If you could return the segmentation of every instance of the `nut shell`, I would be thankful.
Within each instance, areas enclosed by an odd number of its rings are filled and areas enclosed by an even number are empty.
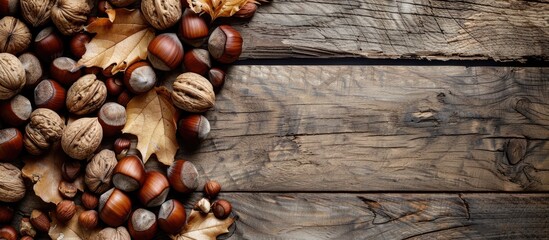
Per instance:
[[[85,183],[90,191],[98,194],[102,193],[106,191],[110,188],[111,184],[112,177],[113,171],[117,163],[115,155],[113,151],[105,149],[100,152],[93,157],[86,167]]]
[[[182,9],[181,5],[180,0],[141,0],[141,10],[145,19],[155,28],[159,30],[163,30],[168,28],[176,24],[182,15]]]
[[[100,199],[99,210],[99,215],[102,221],[108,225],[114,227],[122,225],[127,219],[132,209],[132,205],[131,200],[125,193],[115,188],[113,188],[101,195]]]
[[[27,26],[21,21],[14,17],[6,16],[0,20],[0,52],[5,52],[13,54],[17,54],[20,53],[29,47],[31,40],[32,36]]]
[[[103,131],[101,126],[99,123],[97,118],[81,118],[69,124],[65,129],[61,138],[61,144],[62,148],[67,155],[75,159],[79,160],[83,160],[87,158],[94,153],[99,146],[103,137]]]
[[[106,100],[107,96],[107,90],[105,85],[102,81],[98,80],[94,74],[89,74],[83,76],[76,81],[69,89],[67,93],[66,100],[66,105],[69,112],[79,115],[82,115],[90,113],[100,108]]]
[[[0,180],[0,197],[0,202],[16,202],[20,200],[24,197],[26,189],[21,174],[21,170],[15,166],[9,163],[0,163]]]
[[[173,84],[172,100],[175,106],[189,112],[204,112],[213,107],[215,102],[215,95],[211,83],[206,79],[200,75],[191,72],[187,72],[178,76]]]
[[[33,155],[40,155],[50,148],[51,144],[59,140],[63,133],[65,126],[64,122],[58,114],[50,109],[42,108],[38,108],[31,113],[30,120],[25,129],[24,144],[26,151]]]
[[[23,66],[19,59],[15,56],[9,53],[0,53],[0,100],[6,100],[11,98],[16,95],[21,91],[24,86],[26,82],[25,77],[25,71]]]
[[[55,4],[55,0],[20,0],[20,4],[23,17],[29,23],[34,27],[40,26],[44,24],[50,20],[52,6]]]
[[[53,22],[62,34],[67,35],[71,35],[81,31],[86,23],[90,12],[91,11],[90,6],[86,0],[57,0],[51,11],[51,18]]]

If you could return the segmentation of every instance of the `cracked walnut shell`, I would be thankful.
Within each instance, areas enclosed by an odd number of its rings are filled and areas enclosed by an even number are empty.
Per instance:
[[[94,74],[89,74],[81,77],[71,86],[67,92],[66,103],[67,108],[70,112],[78,115],[82,115],[90,113],[100,108],[106,100],[107,96],[107,90],[106,85],[102,81],[98,80]]]
[[[111,182],[114,169],[117,164],[115,153],[113,151],[105,149],[100,152],[93,157],[86,167],[86,173],[84,179],[87,187],[93,192],[99,194],[103,193],[109,189],[111,185]]]
[[[72,158],[79,160],[83,160],[92,155],[99,146],[103,137],[103,131],[97,117],[93,118],[81,118],[67,125],[63,132],[61,139],[61,147],[66,154]]]
[[[44,153],[52,144],[60,139],[64,129],[65,123],[57,113],[49,109],[43,108],[38,108],[31,113],[29,122],[25,128],[25,134],[23,142],[26,150],[33,155],[39,155]]]
[[[0,52],[5,52],[13,54],[17,54],[22,52],[29,47],[31,40],[32,36],[28,27],[21,21],[14,17],[6,16],[0,20]]]
[[[20,4],[23,17],[29,23],[34,27],[37,27],[43,25],[50,20],[51,10],[54,4],[55,4],[55,0],[20,0]]]
[[[26,77],[24,68],[22,64],[17,57],[9,53],[0,53],[0,100],[6,100],[11,98],[21,91],[24,86],[26,82]]]
[[[82,31],[87,21],[88,16],[91,10],[87,0],[57,0],[51,11],[51,19],[55,25],[63,35],[71,35],[76,33]]]
[[[145,19],[155,28],[159,30],[163,30],[168,28],[174,25],[178,22],[182,15],[182,8],[180,0],[143,0],[141,3],[141,10]]]
[[[215,98],[213,87],[207,79],[198,74],[190,72],[186,72],[178,76],[173,84],[172,100],[175,106],[189,112],[204,112],[214,106]]]
[[[15,166],[9,163],[0,163],[0,202],[16,202],[20,200],[24,197],[25,193],[25,186],[21,175],[21,171]]]

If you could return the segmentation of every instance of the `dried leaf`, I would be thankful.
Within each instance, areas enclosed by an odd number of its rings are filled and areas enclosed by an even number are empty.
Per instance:
[[[68,157],[62,150],[59,142],[52,146],[48,154],[41,156],[30,156],[23,159],[25,165],[22,170],[22,173],[24,177],[31,180],[34,184],[33,190],[37,196],[41,198],[44,202],[57,204],[64,199],[59,192],[58,186],[62,179],[62,165],[64,161],[68,159]],[[79,176],[74,182],[79,191],[84,191],[83,177]]]
[[[248,2],[252,3],[259,4],[256,0],[187,0],[190,8],[197,14],[206,13],[210,15],[213,21],[219,17],[229,17],[233,15],[237,12]]]
[[[234,223],[235,219],[230,217],[226,219],[222,220],[216,218],[212,212],[206,215],[202,214],[198,211],[192,210],[190,215],[187,221],[187,224],[181,233],[175,236],[171,236],[172,239],[179,240],[193,240],[197,239],[206,240],[208,239],[215,240],[217,236],[229,232],[230,225]]]
[[[119,8],[120,9],[106,9],[110,18],[99,18],[86,27],[85,30],[92,33],[97,33],[95,37],[86,45],[86,54],[77,62],[77,67],[89,67],[96,66],[104,69],[113,64],[117,64],[111,69],[113,74],[124,70],[130,65],[140,60],[146,59],[148,45],[155,36],[154,30],[143,17],[140,10],[131,10]]]
[[[48,233],[52,239],[67,240],[88,239],[99,232],[101,230],[98,228],[89,230],[82,228],[78,222],[78,217],[81,213],[85,211],[81,206],[77,206],[77,210],[73,218],[66,223],[63,223],[57,220],[55,211],[50,213],[52,221],[51,226]]]
[[[164,87],[160,87],[151,90],[145,94],[139,95],[133,98],[128,104],[126,109],[127,117],[126,124],[122,131],[124,133],[129,133],[137,136],[138,140],[137,148],[143,156],[143,161],[146,163],[150,156],[154,153],[159,161],[166,165],[170,165],[174,162],[174,157],[179,146],[176,138],[177,110],[172,104],[169,91]]]

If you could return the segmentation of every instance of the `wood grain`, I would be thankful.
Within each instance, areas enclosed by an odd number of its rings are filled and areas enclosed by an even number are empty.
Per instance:
[[[225,193],[220,196],[230,201],[237,216],[236,229],[230,239],[544,239],[549,237],[549,194],[331,194],[289,193],[285,194],[263,193]]]
[[[549,1],[499,1],[495,0],[479,1],[408,0],[386,1],[349,0],[345,1],[319,0],[313,1],[277,0],[260,8],[251,22],[243,21],[238,27],[245,39],[243,58],[286,58],[349,57],[423,59],[449,60],[454,59],[493,59],[500,61],[536,59],[549,60]]]
[[[212,131],[196,152],[180,151],[178,157],[188,159],[195,163],[204,177],[219,180],[226,191],[278,191],[289,192],[322,191],[543,191],[549,190],[549,116],[549,68],[473,67],[445,66],[235,66],[230,70],[225,87],[217,97],[215,109],[205,114],[211,123]]]

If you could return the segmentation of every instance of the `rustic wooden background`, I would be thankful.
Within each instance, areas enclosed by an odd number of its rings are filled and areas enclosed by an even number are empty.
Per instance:
[[[183,152],[179,155],[193,161],[206,179],[215,179],[222,184],[224,192],[221,196],[231,201],[239,218],[232,239],[452,239],[456,238],[499,239],[549,238],[549,76],[549,1],[449,1],[427,0],[377,1],[355,0],[276,0],[271,4],[262,6],[250,22],[234,22],[245,38],[244,64],[232,67],[225,86],[218,98],[215,109],[206,114],[212,125],[212,132],[196,152]],[[405,65],[339,64],[342,58],[373,59],[413,59]],[[262,59],[276,59],[280,65],[262,64]],[[458,60],[447,65],[426,60]],[[296,65],[284,64],[290,58]],[[480,66],[472,60],[484,60]],[[508,62],[505,66],[498,66],[501,61]]]

